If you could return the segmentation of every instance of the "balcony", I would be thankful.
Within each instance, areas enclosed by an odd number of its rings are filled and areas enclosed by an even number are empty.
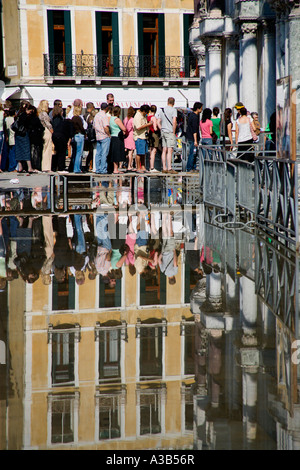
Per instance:
[[[104,81],[108,81],[121,82],[124,86],[130,82],[145,83],[162,82],[168,85],[170,82],[199,83],[199,72],[196,57],[172,56],[163,56],[159,57],[145,56],[120,55],[116,56],[85,54],[72,54],[68,55],[50,54],[44,54],[44,75],[46,83],[51,83],[54,81],[74,81],[77,83],[84,81],[92,81],[98,84]]]

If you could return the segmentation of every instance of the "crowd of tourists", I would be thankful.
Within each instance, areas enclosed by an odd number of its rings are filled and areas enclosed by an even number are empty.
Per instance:
[[[31,215],[15,215],[5,214],[0,217],[0,291],[6,287],[8,282],[21,277],[26,283],[34,283],[40,278],[45,286],[53,282],[62,283],[69,277],[74,277],[76,284],[81,285],[88,279],[95,279],[97,275],[101,276],[103,283],[113,287],[118,279],[122,277],[122,266],[127,267],[130,275],[140,274],[142,278],[155,283],[159,272],[165,276],[168,284],[176,284],[178,269],[178,262],[181,250],[184,245],[186,259],[193,273],[195,280],[202,278],[204,273],[208,274],[214,269],[218,269],[216,258],[204,250],[203,233],[195,214],[190,218],[186,234],[182,237],[181,228],[170,211],[153,212],[145,211],[129,214],[125,217],[118,212],[86,214],[82,213],[57,215],[37,215],[31,206]],[[29,192],[25,190],[22,198],[16,193],[11,195],[11,203],[16,211],[19,204],[29,212],[32,199]]]
[[[230,108],[226,108],[222,116],[218,107],[203,109],[203,104],[200,102],[195,102],[191,112],[188,117],[186,139],[188,151],[187,170],[188,172],[196,170],[196,159],[195,150],[199,145],[210,146],[224,144],[226,151],[231,151],[235,148],[237,157],[243,160],[254,161],[253,143],[258,142],[262,130],[264,134],[265,147],[267,151],[275,150],[276,130],[276,117],[275,112],[271,117],[270,122],[265,130],[261,128],[258,113],[248,111],[242,102],[238,102],[234,107],[237,116],[233,117],[233,110]]]
[[[165,107],[158,109],[156,105],[144,104],[137,110],[130,106],[126,111],[126,116],[121,117],[125,110],[114,104],[114,94],[108,93],[105,100],[97,110],[92,102],[87,103],[84,111],[82,99],[75,99],[72,105],[64,109],[62,100],[56,99],[50,111],[48,100],[41,100],[37,108],[27,101],[22,101],[18,110],[14,109],[9,103],[6,107],[0,104],[0,171],[34,173],[43,172],[74,173],[93,172],[97,174],[117,174],[124,171],[144,173],[149,172],[177,173],[172,167],[172,158],[177,142],[179,119],[174,97],[169,97]],[[196,165],[195,149],[200,145],[219,145],[223,128],[223,133],[227,150],[232,150],[235,144],[242,157],[249,158],[247,151],[258,138],[261,130],[257,112],[249,113],[242,103],[236,103],[237,119],[233,122],[232,109],[227,107],[221,117],[218,107],[203,109],[203,103],[195,102],[192,109],[188,111],[185,129],[180,135],[187,143],[188,152],[187,171],[195,171]],[[148,171],[146,167],[146,159],[149,155]],[[272,137],[268,140],[274,144]]]
[[[82,99],[75,99],[72,105],[64,110],[62,100],[56,99],[50,111],[48,100],[41,100],[37,108],[27,101],[22,101],[19,109],[15,110],[9,105],[5,110],[1,104],[0,115],[0,171],[38,173],[36,172],[80,173],[92,171],[97,174],[118,173],[123,170],[142,173],[146,172],[146,157],[149,153],[150,173],[159,171],[154,167],[157,150],[160,149],[161,157],[161,170],[166,173],[177,173],[172,168],[172,155],[176,142],[177,111],[175,107],[175,99],[170,97],[166,106],[159,111],[156,105],[144,104],[137,110],[130,106],[127,110],[127,114],[122,120],[122,108],[114,103],[114,96],[110,92],[98,110],[92,102],[87,103],[85,114]]]

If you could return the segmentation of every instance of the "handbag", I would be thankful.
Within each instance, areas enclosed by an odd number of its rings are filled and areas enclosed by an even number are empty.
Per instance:
[[[18,117],[11,125],[11,130],[13,130],[17,136],[21,136],[23,137],[26,135],[27,131],[26,127],[22,124],[20,122]]]

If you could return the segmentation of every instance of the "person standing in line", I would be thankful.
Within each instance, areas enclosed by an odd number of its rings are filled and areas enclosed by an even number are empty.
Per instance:
[[[218,107],[214,107],[213,110],[212,117],[211,119],[213,123],[213,131],[216,135],[217,137],[216,144],[219,145],[220,143],[220,128],[221,118],[217,116],[219,116],[220,110]]]
[[[9,172],[14,171],[16,171],[17,163],[15,157],[15,134],[13,130],[11,129],[11,125],[13,124],[16,113],[15,109],[11,108],[8,112],[8,116],[5,119],[5,127],[6,139],[8,144],[9,150],[9,165],[8,170]]]
[[[225,136],[225,147],[227,151],[230,150],[230,152],[233,148],[233,143],[232,130],[233,126],[232,119],[232,109],[230,108],[226,108],[224,112],[224,116]]]
[[[28,127],[29,136],[31,148],[31,162],[34,169],[41,172],[42,159],[42,155],[44,143],[43,139],[45,130],[43,125],[37,114],[37,109],[33,105],[29,105],[30,115],[30,123]]]
[[[44,127],[43,145],[42,158],[42,164],[41,166],[42,172],[50,172],[52,163],[52,136],[53,130],[50,118],[48,113],[49,109],[49,104],[47,100],[41,100],[37,110],[38,116],[41,122]]]
[[[135,149],[135,142],[133,136],[134,129],[133,124],[133,123],[135,112],[134,108],[131,105],[128,109],[127,115],[123,121],[123,123],[125,126],[128,134],[124,141],[125,149],[125,151],[128,151],[128,168],[127,166],[128,171],[133,171],[133,153]]]
[[[252,121],[252,126],[256,135],[259,136],[261,132],[261,125],[258,119],[258,114],[257,112],[253,112],[251,113]]]
[[[136,113],[134,117],[133,124],[134,129],[133,133],[133,137],[135,142],[136,150],[136,165],[137,171],[144,173],[146,171],[145,164],[146,155],[148,151],[148,147],[147,142],[146,133],[149,128],[152,124],[151,122],[147,122],[147,118],[146,116],[150,109],[149,105],[144,104],[140,108]]]
[[[82,106],[73,106],[73,114],[72,121],[74,129],[74,139],[76,146],[76,150],[74,162],[74,170],[73,168],[74,173],[82,173],[81,166],[83,154],[84,145],[85,131],[83,123],[83,120],[81,116],[82,110]]]
[[[114,95],[112,93],[108,93],[106,97],[107,103],[109,105],[114,106]]]
[[[124,138],[126,134],[126,128],[120,118],[121,109],[118,105],[113,108],[113,114],[109,122],[110,132],[111,136],[110,155],[110,159],[113,163],[114,168],[113,173],[115,174],[119,173],[119,163],[126,161],[125,149],[124,142]]]
[[[94,158],[96,147],[96,139],[93,122],[97,112],[92,102],[88,102],[86,106],[85,120],[87,124],[86,136],[87,138],[85,143],[88,154],[86,160],[85,171],[88,172],[93,170]]]
[[[65,168],[66,166],[66,158],[67,150],[70,145],[73,134],[73,128],[72,121],[63,117],[63,111],[61,107],[57,105],[55,105],[53,110],[52,117],[53,134],[52,139],[54,144],[56,155],[56,159],[57,171],[60,173],[68,173]]]
[[[59,99],[55,99],[53,103],[53,109],[49,112],[49,116],[52,121],[53,111],[57,106],[61,108],[62,110],[63,105],[61,100]]]
[[[100,111],[96,115],[93,122],[94,127],[96,134],[96,142],[95,171],[98,174],[107,174],[107,169],[108,165],[107,158],[109,153],[110,145],[110,139],[109,118],[107,115],[108,104],[104,102],[100,107]]]
[[[27,101],[22,101],[18,112],[14,120],[18,122],[19,127],[24,127],[24,132],[15,131],[15,150],[16,160],[18,164],[18,172],[27,172],[23,168],[24,161],[27,165],[29,173],[33,173],[33,170],[31,162],[31,152],[29,134],[28,130],[30,125],[31,117],[30,103]]]
[[[174,148],[176,144],[177,111],[175,107],[175,100],[172,96],[168,98],[167,106],[159,111],[157,116],[158,120],[158,126],[161,130],[162,144],[163,149],[162,152],[162,157],[163,173],[178,173],[172,169],[172,157]]]
[[[247,114],[247,109],[244,107],[239,110],[240,116],[236,122],[236,126],[235,135],[236,143],[238,146],[238,156],[242,160],[246,160],[250,162],[254,162],[254,156],[250,152],[253,148],[253,139],[251,129],[250,127],[252,124],[248,115]]]
[[[151,105],[150,110],[150,111],[147,116],[147,121],[152,123],[152,126],[150,126],[149,131],[149,136],[148,138],[150,154],[150,172],[157,172],[159,171],[154,168],[155,163],[155,159],[158,147],[159,147],[159,130],[156,115],[157,109],[156,105]]]
[[[203,104],[200,102],[195,102],[193,106],[192,112],[189,114],[188,118],[186,134],[188,154],[187,166],[186,171],[188,172],[196,170],[196,164],[194,152],[194,148],[198,148],[200,138],[199,129],[200,113],[202,112]]]
[[[204,145],[212,145],[212,139],[213,123],[211,119],[212,113],[211,108],[207,108],[203,110],[202,118],[200,121],[201,140],[201,144]]]

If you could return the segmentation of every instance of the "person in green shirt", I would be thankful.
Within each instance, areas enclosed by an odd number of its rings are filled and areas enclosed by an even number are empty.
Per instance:
[[[219,116],[220,111],[218,107],[214,107],[213,110],[213,114],[211,119],[213,123],[213,130],[217,136],[217,140],[216,144],[219,144],[220,142],[220,128],[221,118],[217,116]]]

